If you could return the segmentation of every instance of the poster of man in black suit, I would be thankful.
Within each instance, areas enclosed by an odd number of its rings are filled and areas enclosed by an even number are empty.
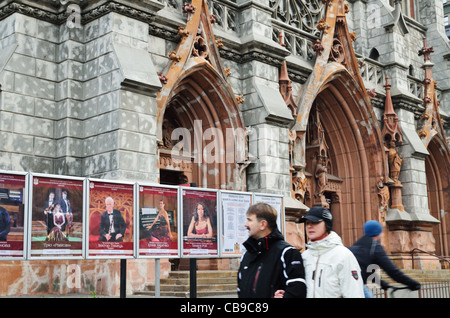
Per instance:
[[[100,236],[98,241],[122,242],[126,229],[126,224],[119,210],[114,209],[114,199],[110,197],[105,198],[106,211],[101,215],[101,219],[99,229]]]
[[[89,179],[89,185],[88,200],[89,204],[88,217],[89,222],[87,227],[89,231],[87,258],[130,258],[134,256],[133,221],[134,197],[134,184],[130,182],[124,182],[104,181],[100,179]]]
[[[61,208],[61,210],[64,214],[66,219],[66,223],[63,226],[63,231],[66,230],[66,224],[67,226],[67,230],[69,233],[72,227],[73,216],[72,212],[72,208],[68,195],[68,191],[64,189],[61,193],[61,197],[59,200],[59,204]]]

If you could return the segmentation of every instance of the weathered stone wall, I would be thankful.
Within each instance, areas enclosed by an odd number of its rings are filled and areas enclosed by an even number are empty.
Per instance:
[[[120,260],[114,259],[110,260],[59,260],[7,261],[1,263],[0,278],[0,292],[2,296],[39,295],[56,294],[88,294],[110,296],[118,296],[120,292]],[[155,284],[155,260],[145,259],[128,259],[127,264],[126,291],[128,295],[135,291],[144,290],[146,284]],[[170,270],[170,263],[166,260],[160,260],[160,278],[167,277]]]

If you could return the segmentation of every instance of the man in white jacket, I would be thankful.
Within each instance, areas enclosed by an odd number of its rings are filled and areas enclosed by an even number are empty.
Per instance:
[[[330,211],[323,207],[311,207],[304,218],[300,219],[300,223],[306,222],[306,230],[309,240],[306,251],[301,254],[304,261],[306,283],[307,287],[307,298],[336,298],[340,297],[351,298],[364,298],[363,283],[358,262],[350,250],[343,245],[341,239],[335,232],[331,231],[332,223],[332,216]]]

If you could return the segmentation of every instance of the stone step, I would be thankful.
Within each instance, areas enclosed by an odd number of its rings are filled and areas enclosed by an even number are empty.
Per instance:
[[[199,291],[197,290],[196,296],[197,298],[208,297],[224,297],[228,296],[230,298],[237,298],[237,293],[235,289],[233,292],[229,291]],[[169,291],[164,292],[160,291],[160,297],[166,297],[173,298],[171,297],[182,298],[189,298],[190,296],[190,292],[188,291],[179,291],[181,292]],[[155,292],[153,291],[147,291],[143,290],[145,291],[138,291],[134,292],[135,295],[154,296],[155,296]]]
[[[236,278],[237,276],[237,271],[227,270],[197,270],[196,273],[197,279],[202,278],[208,278],[227,277],[231,277]],[[190,272],[191,271],[172,271],[169,273],[169,277],[178,278],[189,278]]]
[[[196,283],[197,297],[213,297],[230,295],[232,297],[237,295],[237,271],[217,270],[198,270]],[[162,278],[160,281],[160,293],[161,297],[189,297],[190,291],[190,284],[189,271],[172,271],[167,278]],[[155,284],[147,284],[143,291],[135,291],[134,294],[145,295],[155,295]]]
[[[402,269],[403,273],[413,279],[421,283],[432,282],[450,282],[450,270],[446,269],[440,270],[420,270],[406,269]],[[385,272],[381,271],[381,278],[387,282],[392,285],[398,285],[398,283],[389,277]]]
[[[236,284],[230,283],[232,284],[197,284],[197,291],[212,291],[210,292],[217,291],[230,291],[232,292],[236,291]],[[184,285],[178,284],[161,284],[160,287],[160,291],[189,291],[190,289],[190,285],[188,284]],[[148,291],[155,291],[155,286],[152,284],[150,284],[146,286],[145,290]]]

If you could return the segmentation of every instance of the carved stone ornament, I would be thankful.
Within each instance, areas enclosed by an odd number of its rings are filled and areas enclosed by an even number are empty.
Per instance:
[[[161,83],[163,84],[167,84],[168,80],[168,78],[164,75],[162,73],[158,72],[157,74]]]
[[[402,163],[404,159],[399,156],[398,151],[395,147],[395,142],[392,141],[389,146],[388,154],[389,172],[390,170],[389,176],[395,183],[399,184],[400,182],[398,179],[400,172]]]
[[[244,103],[245,99],[244,101],[243,95],[236,95],[235,98],[236,98],[236,102],[240,104]]]
[[[312,46],[312,49],[319,55],[321,55],[323,50],[324,50],[324,48],[320,40],[318,38]]]
[[[328,32],[329,26],[323,18],[318,22],[318,23],[316,27],[318,30],[323,31],[326,35]]]
[[[218,49],[219,47],[219,49],[224,47],[223,40],[224,39],[216,39],[216,45]]]
[[[206,59],[208,58],[208,52],[206,43],[202,36],[199,36],[199,35],[195,38],[194,45],[192,51],[192,55],[198,57],[202,57]]]
[[[342,44],[339,39],[335,38],[333,41],[333,45],[330,51],[330,55],[329,59],[332,61],[339,63],[343,63],[345,60],[345,53],[344,48]]]
[[[179,28],[178,26],[178,35],[182,38],[184,38],[188,36],[189,34],[189,33],[187,30],[186,31],[184,26],[180,26]]]

